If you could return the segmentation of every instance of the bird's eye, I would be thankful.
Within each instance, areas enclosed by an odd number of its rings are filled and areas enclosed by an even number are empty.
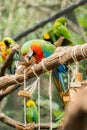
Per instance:
[[[10,43],[10,42],[6,40],[4,41],[5,45],[9,47]]]

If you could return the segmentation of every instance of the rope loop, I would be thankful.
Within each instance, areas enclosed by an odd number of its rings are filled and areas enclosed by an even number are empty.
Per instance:
[[[82,46],[81,47],[81,53],[84,59],[87,60],[87,54],[85,52],[83,47],[85,44]]]
[[[37,79],[40,79],[36,72],[35,71],[34,66],[36,65],[33,65],[32,68],[32,70]]]
[[[24,97],[24,120],[25,128],[27,124],[26,119],[26,97]],[[25,72],[26,72],[24,68],[24,89],[25,91],[26,85],[26,73]]]
[[[49,71],[44,64],[44,59],[42,59],[41,63],[44,70],[45,71]]]
[[[52,70],[50,71],[49,80],[49,94],[50,106],[50,130],[52,130]]]
[[[38,130],[40,130],[40,78],[35,71],[34,66],[36,65],[33,65],[32,68],[32,70],[37,79],[38,92]]]
[[[18,82],[16,78],[16,75],[14,75],[14,79],[17,84],[18,85],[22,85],[23,83]]]
[[[74,47],[73,47],[71,52],[71,56],[75,63],[78,62],[76,55],[76,53],[77,47],[81,46],[79,45],[78,45]]]

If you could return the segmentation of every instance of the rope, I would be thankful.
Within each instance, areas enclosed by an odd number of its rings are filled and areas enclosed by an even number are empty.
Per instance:
[[[83,46],[81,46],[81,53],[84,59],[87,60],[86,56],[87,58],[87,56],[84,50]]]
[[[32,95],[33,93],[37,87],[38,78],[34,83],[30,85],[26,88],[25,87],[25,92],[26,90],[29,91]]]
[[[84,59],[87,60],[87,54],[85,52],[83,47],[85,44],[82,46],[81,47],[81,53]],[[86,75],[86,79],[87,81],[87,77]]]
[[[39,77],[36,73],[34,67],[36,65],[33,65],[32,68],[32,70],[34,74],[37,78],[38,80]]]
[[[24,120],[25,128],[27,124],[26,119],[26,97],[24,97]],[[26,78],[25,69],[24,71],[24,91],[26,87]]]
[[[75,78],[75,75],[78,71],[78,65],[79,65],[76,55],[76,50],[78,46],[81,46],[79,45],[78,45],[74,47],[71,52],[71,56],[75,63],[76,63],[76,67],[74,73],[73,71],[73,76],[71,81],[72,83]]]
[[[41,63],[44,70],[44,71],[48,71],[48,70],[44,64],[44,60],[42,59]]]
[[[50,130],[52,130],[52,83],[51,85],[52,81],[52,78],[51,80],[52,75],[52,71],[50,71],[49,80],[49,94],[50,106]],[[44,70],[47,71],[48,71],[48,70],[44,64],[44,60],[42,59],[41,63]]]
[[[73,49],[72,47],[71,56],[74,61],[74,62],[78,62],[76,55],[76,53],[75,53],[78,46],[81,46],[79,45],[75,46]]]
[[[49,93],[50,107],[50,130],[52,130],[52,85],[51,87],[52,78],[51,80],[52,71],[50,71],[49,82]],[[38,83],[37,81],[38,85],[38,130],[40,130],[40,79],[36,73],[33,65],[32,68],[34,74],[37,78]],[[45,71],[49,71],[48,70],[44,64],[44,60],[41,61],[42,66]]]
[[[38,90],[38,130],[40,130],[40,79],[38,75],[36,73],[34,68],[34,64],[32,67],[32,70],[34,74],[37,78]]]
[[[40,130],[40,77],[38,80],[38,130]]]
[[[14,79],[15,81],[18,85],[22,85],[23,83],[18,82],[16,79],[16,75],[14,75]]]
[[[50,71],[49,80],[49,94],[50,106],[50,130],[52,130],[52,77],[51,79],[52,75],[52,71]]]

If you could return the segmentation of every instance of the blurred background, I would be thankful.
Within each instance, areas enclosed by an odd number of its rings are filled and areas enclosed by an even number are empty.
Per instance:
[[[33,26],[40,22],[59,11],[79,1],[79,0],[32,0],[19,0],[21,1],[15,0],[0,0],[0,40],[1,40],[6,36],[13,38],[17,35],[21,33],[32,26]],[[67,14],[64,16],[67,18],[68,22],[67,26],[71,32],[73,37],[74,37],[74,45],[81,44],[87,42],[87,4],[81,6],[73,11],[71,11]],[[18,90],[16,90],[16,91],[7,96],[7,97],[3,99],[1,109],[4,113],[13,119],[18,121],[23,122],[23,98],[19,97],[17,93],[18,93]],[[46,74],[41,75],[41,122],[45,123],[48,122],[49,124],[49,106],[48,87],[48,80],[49,76],[47,72]],[[52,91],[53,97],[52,101],[53,103],[53,121],[56,122],[56,120],[55,120],[62,111],[64,107],[62,102],[56,89],[53,83],[52,84]],[[43,37],[43,35],[52,25],[53,22],[50,22],[43,27],[40,28],[24,37],[18,41],[17,42],[19,45],[20,43],[20,49],[22,44],[31,39],[35,39],[38,38],[42,39]],[[86,79],[86,76],[84,68],[86,68],[87,61],[83,61],[79,63],[80,70],[84,75],[83,74],[83,79]],[[14,130],[14,128],[12,128],[0,122],[0,130]],[[37,104],[37,90],[36,90],[33,95],[32,100],[33,98],[36,102]],[[32,83],[34,79],[32,79],[28,81],[27,85],[31,84]]]

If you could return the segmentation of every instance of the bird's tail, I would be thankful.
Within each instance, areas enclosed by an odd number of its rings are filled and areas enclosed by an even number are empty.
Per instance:
[[[62,94],[62,93],[66,91],[66,83],[64,81],[66,77],[66,82],[67,80],[67,70],[65,65],[60,65],[62,66],[59,66],[55,69],[53,71],[53,79],[57,89],[61,96]]]
[[[19,51],[18,51],[14,54],[12,63],[11,68],[11,74],[15,74],[15,70],[17,69],[17,65],[19,58]]]

